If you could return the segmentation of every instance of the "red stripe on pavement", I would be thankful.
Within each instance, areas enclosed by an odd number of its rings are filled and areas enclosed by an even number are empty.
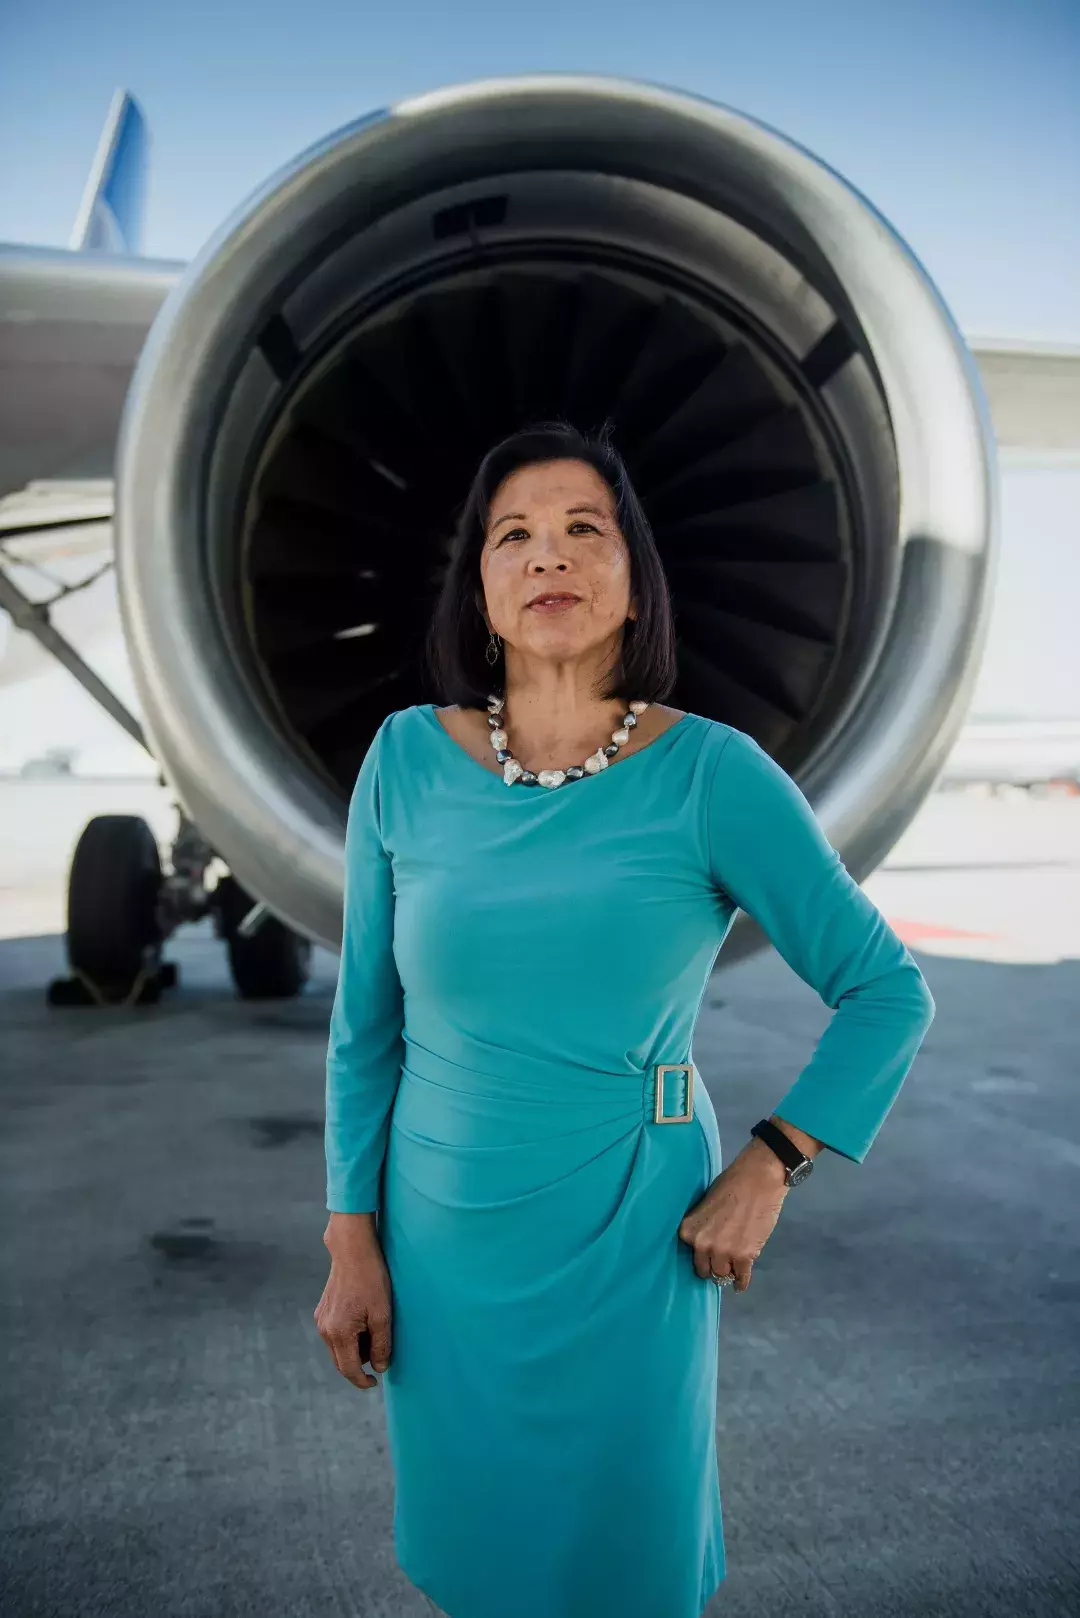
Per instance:
[[[891,927],[905,944],[933,938],[948,939],[994,939],[1003,936],[998,934],[953,928],[932,923],[909,920],[898,920],[887,918]]]

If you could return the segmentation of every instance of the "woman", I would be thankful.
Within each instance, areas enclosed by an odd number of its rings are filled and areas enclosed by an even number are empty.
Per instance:
[[[361,766],[348,813],[344,937],[327,1057],[326,1135],[329,1279],[314,1318],[340,1372],[357,1387],[375,1387],[380,1370],[395,1481],[394,1547],[403,1572],[453,1618],[697,1618],[726,1573],[715,1441],[717,1334],[723,1285],[744,1292],[789,1190],[824,1146],[861,1164],[933,1019],[934,1003],[915,961],[841,863],[795,782],[742,730],[662,704],[676,682],[673,623],[662,565],[644,513],[610,441],[544,423],[498,444],[478,468],[432,625],[428,658],[445,703],[395,710],[382,723]],[[710,972],[738,907],[746,910],[835,1013],[806,1068],[725,1168],[710,1094],[695,1078],[692,1035]]]

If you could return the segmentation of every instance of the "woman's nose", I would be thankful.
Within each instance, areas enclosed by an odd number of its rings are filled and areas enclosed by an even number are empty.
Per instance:
[[[529,559],[531,567],[541,566],[547,568],[566,562],[565,539],[559,530],[555,529],[550,530],[538,529],[534,536],[534,542]]]

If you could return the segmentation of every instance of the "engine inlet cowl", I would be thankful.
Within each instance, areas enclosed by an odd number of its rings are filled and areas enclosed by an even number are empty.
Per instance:
[[[669,702],[745,729],[796,777],[856,880],[880,863],[931,787],[963,720],[983,645],[996,536],[991,432],[973,361],[928,276],[887,223],[840,176],[779,134],[731,110],[652,87],[591,78],[545,77],[481,83],[415,99],[344,129],[295,161],[218,233],[168,297],[140,359],[124,416],[117,484],[117,552],[122,611],[147,730],[177,797],[244,884],[294,927],[336,947],[340,939],[345,811],[357,768],[386,713],[426,699],[420,655],[458,512],[479,459],[500,437],[533,420],[558,415],[590,428],[609,418],[657,536],[675,607],[680,680]]]

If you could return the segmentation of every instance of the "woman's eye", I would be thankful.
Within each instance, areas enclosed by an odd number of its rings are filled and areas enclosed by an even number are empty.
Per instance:
[[[521,529],[507,532],[501,538],[498,543],[500,544],[507,540],[515,538],[520,535],[525,535],[528,531]],[[581,528],[596,531],[593,524],[583,521],[579,521],[571,524],[571,530]]]

